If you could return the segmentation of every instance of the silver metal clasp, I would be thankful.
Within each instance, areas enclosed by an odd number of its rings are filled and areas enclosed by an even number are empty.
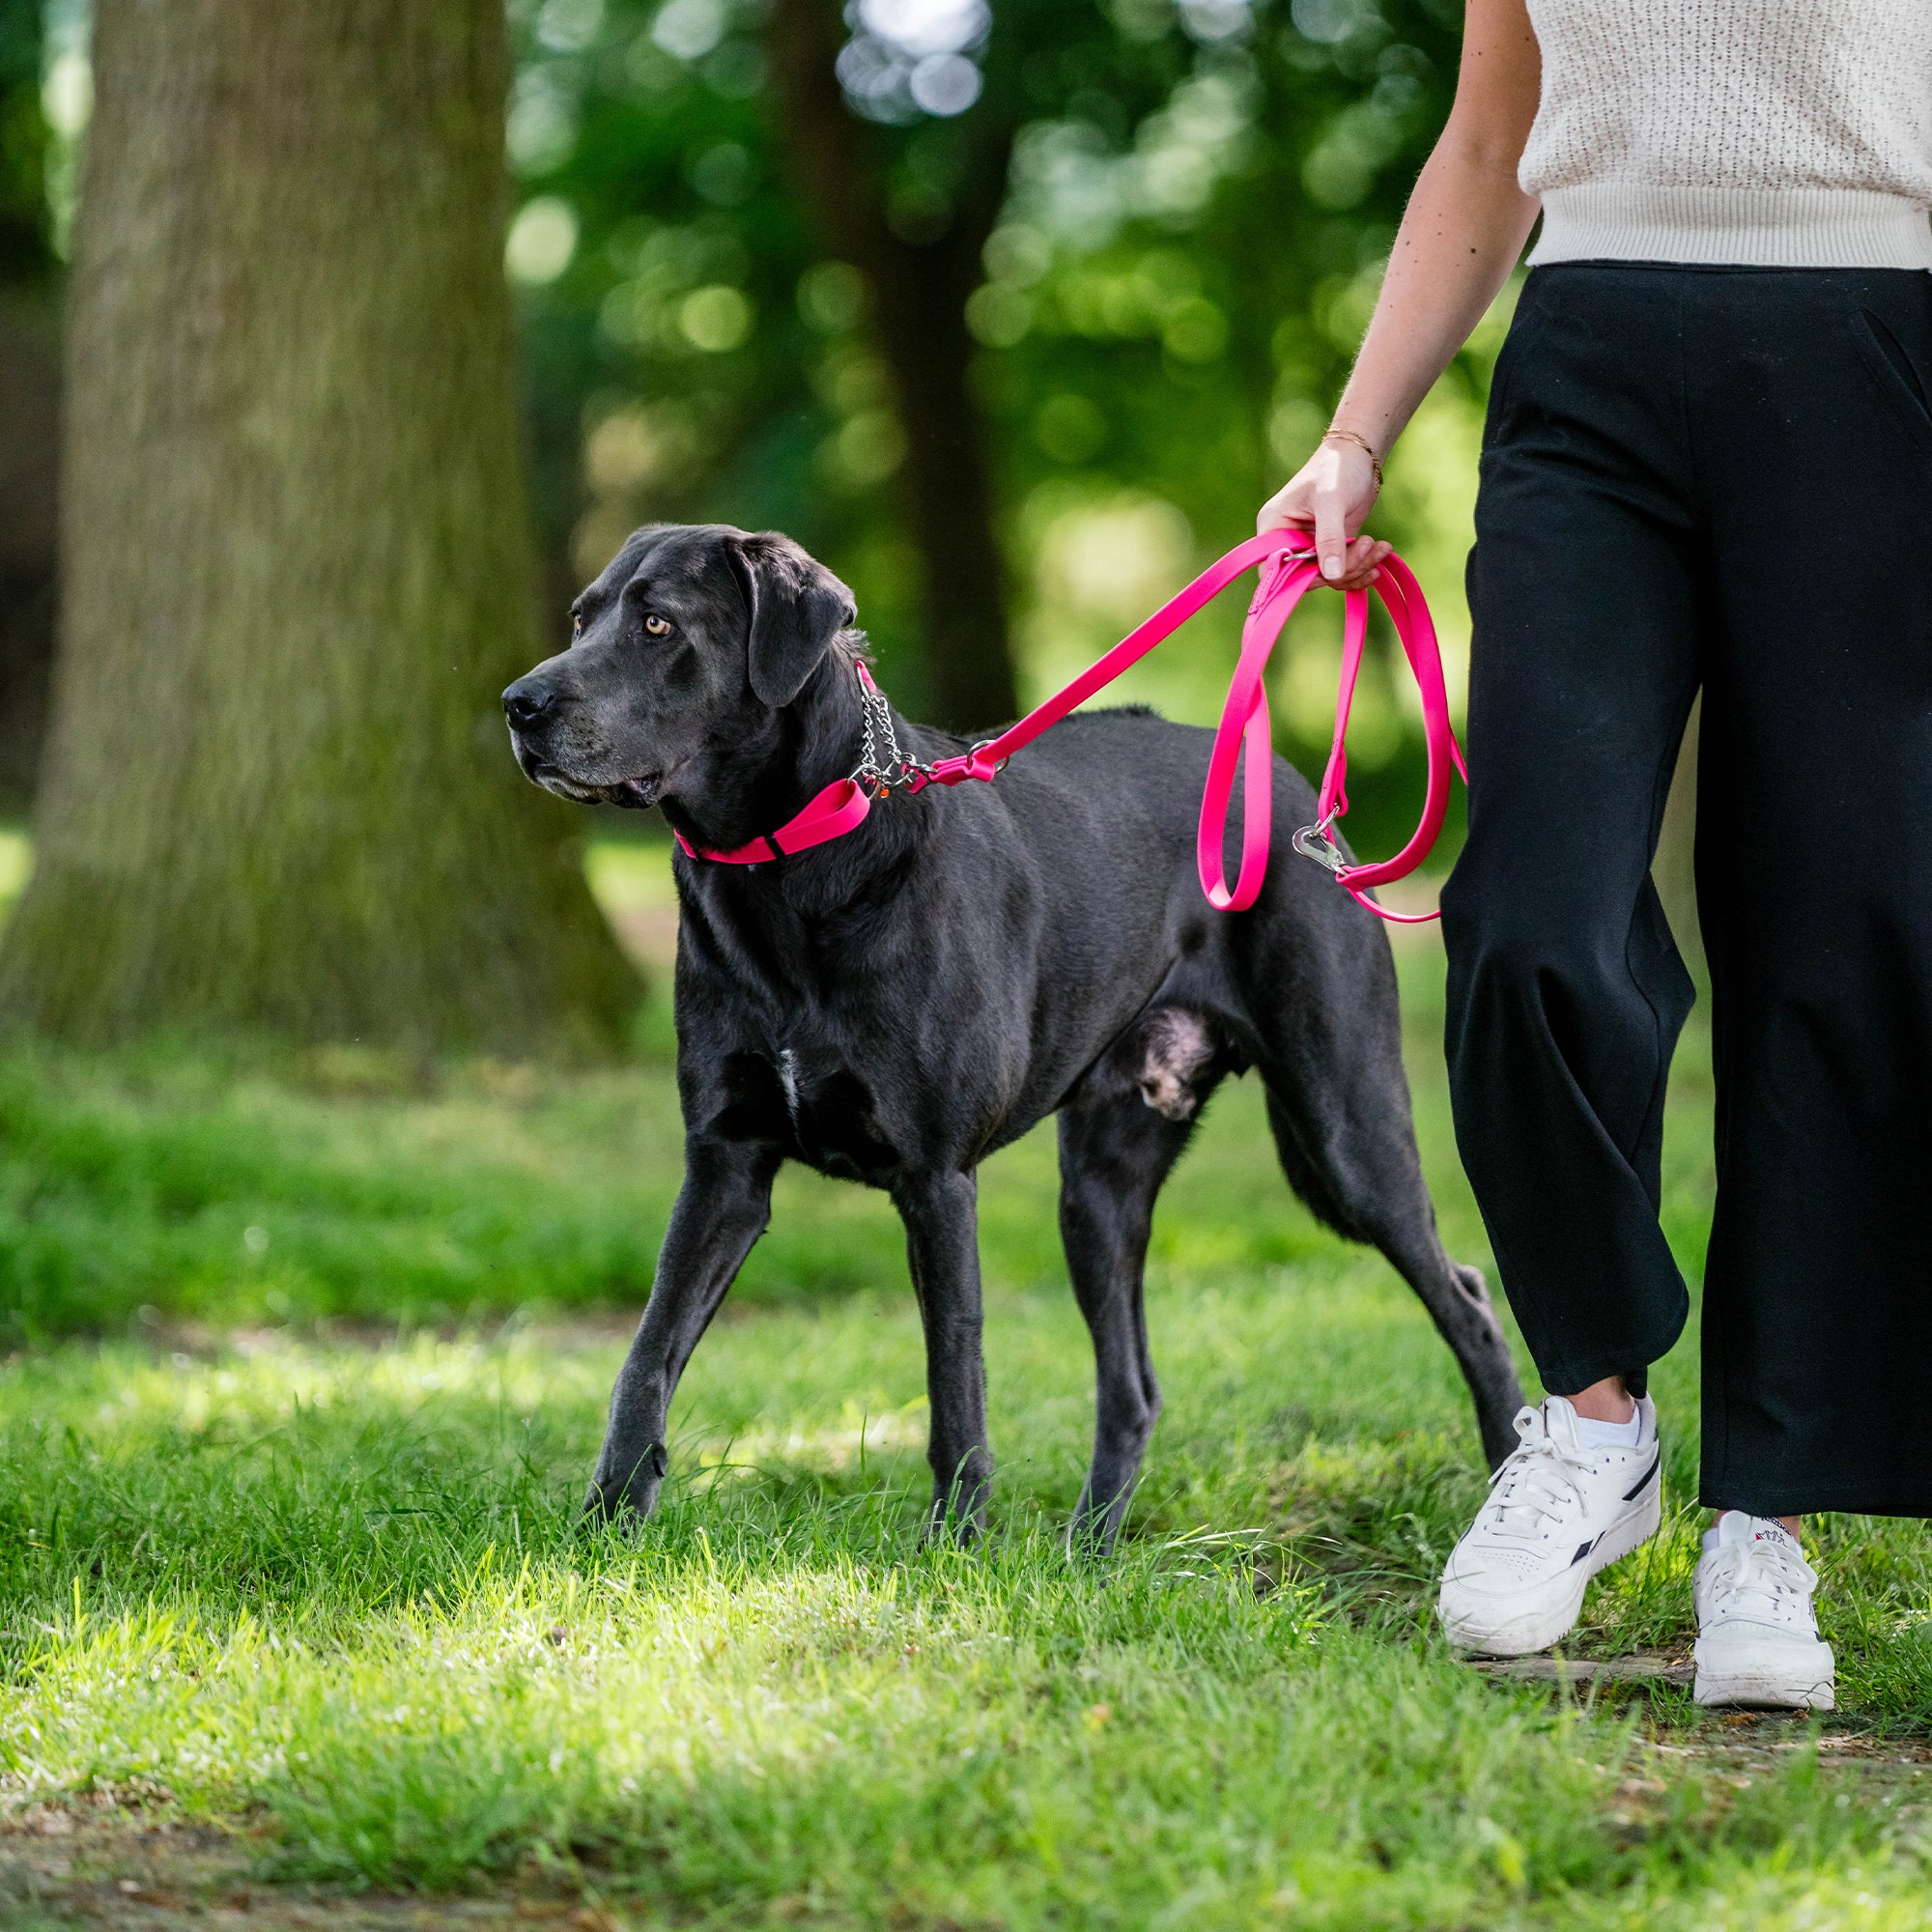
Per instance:
[[[1316,550],[1298,551],[1286,547],[1271,553],[1263,559],[1255,591],[1249,607],[1249,616],[1255,616],[1279,581],[1280,575],[1294,565],[1316,559]]]
[[[1348,867],[1350,861],[1331,837],[1331,829],[1337,815],[1331,812],[1314,824],[1300,828],[1293,834],[1292,842],[1296,851],[1338,875]]]

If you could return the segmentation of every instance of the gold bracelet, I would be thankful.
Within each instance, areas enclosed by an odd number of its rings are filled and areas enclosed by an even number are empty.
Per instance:
[[[1378,491],[1383,485],[1382,463],[1374,446],[1358,433],[1347,428],[1332,427],[1324,433],[1321,440],[1342,439],[1356,444],[1370,457],[1374,477]]]

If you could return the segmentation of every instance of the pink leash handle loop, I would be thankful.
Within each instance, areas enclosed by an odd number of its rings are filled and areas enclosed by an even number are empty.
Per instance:
[[[1213,744],[1197,839],[1197,863],[1204,891],[1212,905],[1230,911],[1245,910],[1257,899],[1267,869],[1271,811],[1271,743],[1264,677],[1267,661],[1286,620],[1307,590],[1321,581],[1315,560],[1284,553],[1264,578],[1243,629],[1241,655]],[[1391,859],[1368,865],[1350,865],[1333,838],[1332,826],[1348,810],[1346,735],[1367,638],[1368,595],[1356,589],[1345,593],[1344,647],[1333,738],[1318,795],[1316,823],[1295,832],[1295,849],[1329,869],[1357,901],[1389,923],[1424,923],[1440,916],[1436,911],[1413,916],[1388,911],[1367,895],[1375,887],[1405,877],[1419,867],[1435,842],[1447,811],[1450,768],[1467,777],[1451,723],[1438,643],[1420,585],[1399,557],[1389,555],[1374,586],[1388,611],[1420,692],[1428,757],[1428,784],[1422,819],[1406,844]],[[1243,745],[1247,751],[1241,861],[1235,887],[1226,884],[1223,852],[1236,764]]]
[[[1375,586],[1389,613],[1417,685],[1423,714],[1428,769],[1425,808],[1415,832],[1397,855],[1379,863],[1341,867],[1336,875],[1344,887],[1356,894],[1406,876],[1421,865],[1435,842],[1447,811],[1451,768],[1467,782],[1465,762],[1451,723],[1438,642],[1423,593],[1412,573],[1397,555],[1386,556]],[[1341,789],[1346,769],[1344,741],[1361,658],[1361,637],[1355,637],[1352,653],[1345,640],[1344,675],[1338,696],[1336,731],[1318,801],[1318,812],[1323,824],[1347,808]],[[1366,631],[1366,597],[1359,621]]]
[[[1264,679],[1265,667],[1287,618],[1309,588],[1321,580],[1314,560],[1281,554],[1264,563],[1261,582],[1244,623],[1240,655],[1211,750],[1197,836],[1197,869],[1206,897],[1217,910],[1241,911],[1253,905],[1263,887],[1269,854],[1271,818],[1272,740]],[[1244,747],[1242,851],[1236,885],[1227,885],[1223,853],[1236,767]],[[1366,600],[1357,592],[1350,592],[1350,617]]]

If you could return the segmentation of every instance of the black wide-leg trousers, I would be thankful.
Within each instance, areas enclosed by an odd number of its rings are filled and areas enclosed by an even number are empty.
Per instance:
[[[1932,1516],[1932,274],[1897,270],[1726,269],[1590,263],[1543,266],[1529,274],[1492,385],[1468,586],[1474,621],[1468,727],[1470,836],[1442,897],[1450,980],[1447,1040],[1458,1137],[1508,1295],[1547,1388],[1568,1394],[1616,1373],[1636,1382],[1680,1335],[1687,1291],[1659,1225],[1661,1135],[1667,1065],[1693,994],[1648,873],[1691,698],[1701,689],[1696,888],[1713,985],[1718,1196],[1703,1295],[1702,1501],[1766,1515],[1829,1510]]]

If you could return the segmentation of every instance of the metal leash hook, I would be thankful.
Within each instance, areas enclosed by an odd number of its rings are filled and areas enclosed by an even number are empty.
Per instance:
[[[1337,814],[1331,812],[1314,824],[1299,828],[1293,836],[1292,842],[1295,850],[1339,876],[1350,862],[1332,838],[1331,830]]]

